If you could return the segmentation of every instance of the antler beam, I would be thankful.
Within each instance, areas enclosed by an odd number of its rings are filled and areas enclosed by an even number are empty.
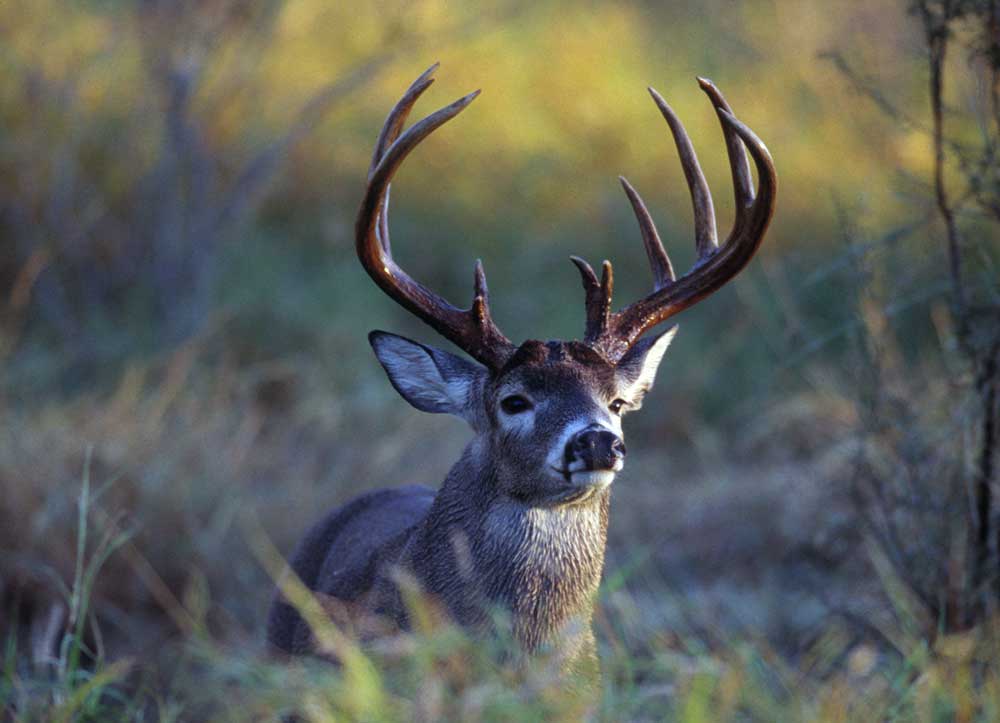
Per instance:
[[[388,210],[391,180],[406,157],[424,138],[465,109],[480,94],[478,90],[435,112],[402,132],[404,124],[416,101],[434,81],[432,76],[439,64],[435,64],[415,80],[391,111],[377,139],[364,196],[356,223],[356,250],[362,265],[379,287],[394,300],[479,361],[492,369],[500,368],[513,351],[514,346],[493,322],[489,309],[487,284],[481,262],[477,260],[474,273],[474,298],[470,309],[457,308],[409,276],[392,258],[388,226]]]
[[[699,85],[712,101],[724,132],[733,181],[736,203],[735,221],[726,242],[720,246],[718,242],[714,209],[710,191],[689,137],[676,114],[656,91],[650,88],[649,92],[670,127],[691,195],[695,222],[695,243],[698,259],[690,271],[678,280],[648,211],[640,196],[624,178],[620,179],[635,213],[654,278],[654,292],[616,313],[610,313],[612,283],[611,264],[604,261],[603,283],[599,284],[591,267],[580,258],[572,258],[582,275],[587,313],[585,341],[612,361],[617,361],[648,330],[718,290],[742,270],[759,248],[773,214],[776,199],[777,177],[770,153],[762,141],[745,125],[736,119],[720,91],[708,79],[698,78]],[[753,188],[747,150],[756,166],[759,182],[756,195]]]
[[[712,102],[723,130],[731,169],[737,210],[730,234],[721,246],[718,241],[715,214],[710,190],[689,137],[677,115],[655,90],[648,89],[671,131],[691,195],[698,260],[690,271],[678,279],[650,214],[638,193],[624,178],[620,179],[637,219],[654,280],[652,293],[612,314],[613,277],[611,264],[605,260],[600,281],[591,266],[578,257],[571,257],[580,271],[584,287],[587,319],[584,341],[614,363],[648,330],[718,290],[742,270],[760,246],[774,211],[777,185],[776,171],[767,148],[748,127],[736,119],[722,94],[708,79],[697,80]],[[361,263],[380,288],[394,300],[485,365],[494,370],[501,368],[516,348],[492,321],[483,264],[477,260],[474,273],[474,299],[469,309],[458,309],[408,275],[392,258],[388,224],[390,181],[406,157],[424,138],[465,109],[480,93],[474,92],[424,118],[403,132],[405,122],[420,95],[432,84],[437,63],[415,80],[391,111],[377,139],[364,196],[356,225],[356,248]],[[755,194],[747,152],[757,169],[758,187]]]

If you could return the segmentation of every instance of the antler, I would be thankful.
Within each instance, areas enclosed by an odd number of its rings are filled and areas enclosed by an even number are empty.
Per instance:
[[[401,135],[402,128],[417,99],[435,81],[431,76],[439,65],[435,64],[415,80],[389,114],[376,143],[367,186],[356,223],[356,248],[360,261],[370,276],[385,293],[476,359],[492,369],[500,368],[515,348],[493,322],[488,305],[488,290],[481,260],[476,262],[474,274],[474,298],[471,308],[464,310],[457,308],[413,279],[394,262],[391,253],[388,225],[388,211],[390,183],[395,173],[408,154],[428,135],[462,111],[480,94],[478,90],[439,110],[413,125]]]
[[[657,92],[650,87],[649,92],[670,127],[691,194],[695,221],[695,244],[699,259],[688,273],[677,279],[649,213],[641,198],[624,177],[620,179],[637,218],[654,279],[654,292],[616,313],[610,311],[613,281],[611,264],[605,260],[601,283],[588,263],[577,257],[571,257],[581,273],[586,296],[587,319],[585,341],[612,361],[617,361],[648,330],[718,290],[742,270],[760,246],[774,211],[777,179],[772,159],[764,143],[745,125],[735,118],[729,105],[711,81],[699,77],[699,85],[712,101],[724,132],[736,196],[736,215],[733,227],[725,243],[719,247],[712,197],[689,137],[675,113]],[[756,199],[745,149],[749,150],[758,172],[759,186]]]

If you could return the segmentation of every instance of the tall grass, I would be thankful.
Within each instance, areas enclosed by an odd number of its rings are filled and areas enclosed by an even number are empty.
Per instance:
[[[856,638],[843,626],[831,625],[792,663],[760,639],[732,640],[711,651],[697,640],[671,637],[663,630],[647,629],[649,645],[640,653],[623,646],[617,632],[628,612],[617,607],[607,588],[600,593],[599,608],[603,684],[597,695],[580,695],[545,657],[524,661],[504,638],[472,639],[414,599],[415,631],[374,640],[361,649],[321,613],[321,604],[294,582],[284,584],[286,593],[342,663],[337,667],[319,659],[277,660],[265,656],[259,644],[226,642],[205,629],[194,629],[164,649],[136,650],[133,659],[109,660],[89,638],[100,641],[100,623],[89,613],[92,585],[107,557],[118,553],[127,536],[100,524],[100,494],[92,495],[88,466],[78,495],[77,571],[66,593],[71,623],[58,642],[31,640],[35,653],[28,664],[16,632],[8,632],[0,688],[0,704],[5,716],[17,721],[194,720],[270,720],[293,715],[309,721],[516,720],[580,720],[773,721],[938,720],[989,721],[1000,715],[1000,673],[995,664],[1000,625],[991,621],[966,634],[939,639],[931,649],[918,637],[895,658]],[[280,573],[280,559],[256,524],[246,523],[243,532],[264,567]],[[187,598],[185,610],[195,619],[204,603]],[[56,655],[52,660],[36,654],[48,644]]]
[[[102,489],[92,496],[90,454],[88,449],[77,505],[76,552],[73,576],[69,586],[62,588],[63,598],[51,601],[44,626],[31,626],[26,640],[19,636],[17,622],[8,628],[3,681],[0,685],[0,700],[6,713],[20,720],[98,720],[121,707],[128,695],[118,686],[133,666],[128,658],[108,660],[103,649],[100,626],[90,603],[95,582],[105,563],[130,537],[131,533],[106,520],[97,530],[92,529],[91,516]],[[100,535],[94,545],[91,536],[95,531]]]

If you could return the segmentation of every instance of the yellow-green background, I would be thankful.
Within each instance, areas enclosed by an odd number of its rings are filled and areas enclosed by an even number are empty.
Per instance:
[[[483,95],[412,154],[393,187],[393,252],[404,267],[459,305],[469,303],[473,260],[485,261],[495,318],[511,338],[573,338],[583,333],[582,293],[569,254],[614,261],[618,304],[642,294],[651,283],[637,228],[616,177],[623,173],[641,191],[680,270],[694,258],[690,202],[668,131],[645,89],[654,86],[683,118],[712,186],[722,232],[732,221],[732,192],[720,127],[694,77],[709,76],[773,153],[780,183],[775,218],[759,255],[737,281],[680,317],[681,330],[642,413],[628,420],[630,463],[614,493],[603,651],[677,651],[676,637],[762,640],[796,660],[838,620],[829,603],[864,598],[857,615],[895,619],[878,595],[860,521],[852,517],[849,489],[868,391],[887,387],[921,411],[880,420],[887,430],[925,423],[943,456],[961,456],[951,403],[965,373],[952,363],[943,236],[934,213],[925,49],[918,22],[901,2],[738,1],[632,2],[165,2],[7,0],[0,7],[0,319],[0,589],[23,615],[38,614],[72,575],[76,551],[76,500],[84,473],[102,490],[94,526],[114,519],[135,533],[126,551],[112,556],[95,588],[93,606],[106,628],[110,656],[133,656],[150,644],[187,639],[177,617],[194,616],[224,645],[257,651],[271,582],[247,539],[260,532],[284,552],[324,510],[363,490],[403,482],[438,483],[469,436],[459,422],[418,413],[396,398],[365,344],[367,330],[381,328],[440,343],[370,283],[353,255],[353,224],[375,138],[387,111],[410,82],[435,60],[442,64],[414,115],[428,113],[478,87]],[[120,261],[127,252],[144,259],[143,232],[171,215],[135,215],[156,165],[171,153],[165,140],[166,101],[154,69],[161,60],[197,79],[188,117],[219,173],[219,185],[202,193],[180,181],[179,204],[219,204],[242,167],[298,121],[303,108],[325,88],[361,74],[288,149],[241,219],[211,238],[218,255],[205,306],[196,306],[178,332],[163,319],[193,304],[182,279],[172,294]],[[975,59],[957,45],[946,67],[948,138],[973,144],[982,134],[986,95]],[[959,219],[977,245],[967,269],[971,284],[995,273],[997,232],[972,213]],[[657,700],[657,677],[629,678]],[[62,313],[42,304],[44,293],[63,295]],[[865,641],[845,634],[844,655]],[[951,163],[945,178],[960,190],[961,179]]]

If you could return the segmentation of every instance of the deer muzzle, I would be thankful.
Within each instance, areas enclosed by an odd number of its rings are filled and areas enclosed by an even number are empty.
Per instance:
[[[618,472],[623,466],[626,448],[622,439],[615,433],[603,428],[588,428],[578,433],[568,441],[564,455],[565,467],[570,473],[581,472],[603,471]]]

